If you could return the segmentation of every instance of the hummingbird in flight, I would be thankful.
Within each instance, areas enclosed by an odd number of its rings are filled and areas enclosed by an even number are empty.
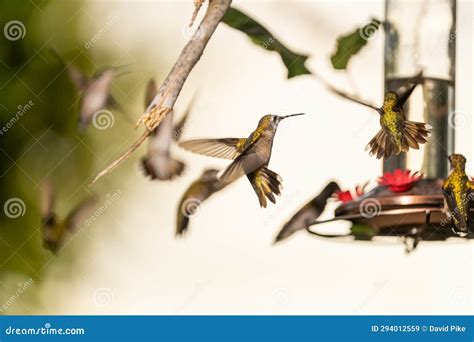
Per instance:
[[[303,230],[310,224],[314,222],[321,215],[325,208],[328,200],[336,192],[341,190],[339,186],[336,182],[332,181],[327,184],[319,194],[301,208],[282,228],[275,239],[275,243],[279,242],[289,237],[299,230]]]
[[[54,210],[55,204],[55,192],[51,182],[44,182],[40,188],[40,204],[41,226],[43,242],[43,247],[56,254],[63,245],[68,235],[74,233],[78,228],[87,218],[92,212],[96,205],[95,199],[91,198],[87,199],[81,203],[67,215],[65,219],[59,220]]]
[[[181,198],[178,208],[177,214],[176,235],[183,235],[188,229],[190,218],[200,210],[202,203],[215,193],[223,188],[224,184],[220,182],[218,176],[219,170],[213,169],[208,169],[203,172],[201,176],[190,185]]]
[[[70,80],[81,94],[79,104],[79,118],[78,127],[79,131],[84,132],[93,119],[94,115],[101,110],[105,110],[109,108],[117,109],[123,112],[121,105],[115,99],[111,94],[111,85],[113,80],[118,76],[118,71],[123,67],[105,67],[95,72],[92,77],[89,77],[71,63],[67,63],[59,54],[56,50],[51,49],[52,53],[59,59],[66,69]]]
[[[348,96],[343,96],[358,103],[376,110],[380,116],[380,123],[381,129],[368,144],[366,148],[369,152],[371,156],[375,155],[377,159],[383,158],[386,159],[394,154],[398,155],[402,152],[408,152],[409,148],[418,149],[420,144],[425,144],[430,133],[430,126],[424,123],[411,121],[407,120],[404,109],[404,105],[418,84],[422,82],[422,72],[419,72],[407,85],[400,88],[395,92],[391,90],[385,94],[383,104],[380,108]]]
[[[154,130],[148,141],[147,155],[141,159],[141,164],[146,176],[150,176],[152,180],[156,179],[161,180],[169,180],[177,176],[181,175],[185,167],[184,163],[178,160],[174,159],[170,156],[170,146],[173,141],[178,141],[182,135],[191,106],[190,105],[179,122],[173,125],[173,118],[175,112],[171,111]],[[145,98],[145,104],[146,108],[150,104],[157,93],[157,87],[153,78],[148,83]]]
[[[460,154],[452,154],[449,158],[451,169],[449,176],[444,181],[442,187],[448,218],[452,220],[456,229],[456,233],[460,236],[466,236],[469,232],[469,210],[470,204],[474,199],[474,182],[470,180],[465,171],[466,158]]]
[[[279,175],[267,168],[270,160],[272,150],[273,140],[280,122],[287,118],[302,115],[305,113],[299,113],[283,116],[273,115],[271,114],[263,116],[260,120],[256,129],[246,138],[201,139],[185,141],[179,144],[182,148],[192,152],[208,156],[233,160],[233,161],[223,172],[218,179],[226,186],[241,177],[246,175],[252,186],[259,200],[260,206],[264,208],[267,206],[267,199],[273,203],[277,202],[274,195],[280,195],[281,191],[281,183],[282,179]]]

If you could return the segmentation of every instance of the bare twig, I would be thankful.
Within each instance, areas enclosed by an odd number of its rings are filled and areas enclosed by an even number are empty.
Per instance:
[[[141,145],[172,109],[178,97],[189,74],[200,58],[208,42],[222,18],[231,4],[232,0],[209,0],[207,11],[201,23],[193,36],[183,49],[181,53],[170,72],[160,87],[157,94],[147,109],[138,122],[137,125],[142,123],[146,126],[146,130],[133,145],[111,164],[97,175],[91,183],[91,185],[96,182],[99,178],[110,172],[117,166],[126,159]]]
[[[195,9],[192,15],[192,17],[189,26],[191,27],[193,24],[196,18],[199,11],[205,0],[194,0]]]

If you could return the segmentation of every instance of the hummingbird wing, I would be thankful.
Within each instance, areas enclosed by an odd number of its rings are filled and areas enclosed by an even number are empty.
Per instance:
[[[204,172],[199,179],[193,182],[185,192],[180,200],[177,212],[176,235],[183,235],[188,229],[190,218],[198,213],[203,202],[220,189],[221,188],[215,185],[219,183],[218,174],[218,170],[211,169]]]
[[[268,154],[261,152],[255,150],[255,143],[252,143],[226,168],[220,178],[224,184],[228,184],[245,175],[247,175],[255,171],[264,166],[268,163]]]
[[[186,122],[191,111],[194,101],[194,97],[193,97],[186,110],[181,118],[174,126],[173,137],[175,141],[179,141],[185,128]]]
[[[90,79],[81,71],[77,67],[71,63],[67,63],[54,48],[50,48],[50,52],[61,62],[66,70],[70,79],[75,86],[79,91],[84,91],[87,87],[89,83]]]
[[[65,219],[65,227],[68,232],[73,232],[82,224],[83,224],[86,219],[92,215],[94,209],[96,208],[97,202],[94,198],[90,198],[80,203],[74,210],[73,209]]]
[[[469,201],[461,201],[464,203],[457,203],[452,187],[448,185],[449,186],[443,186],[442,191],[444,195],[445,205],[448,209],[447,216],[452,219],[457,229],[461,232],[468,232],[467,215],[469,211]]]
[[[150,104],[156,95],[157,93],[157,86],[155,80],[152,78],[148,81],[145,93],[145,107],[147,108]]]
[[[335,192],[341,190],[339,186],[336,182],[329,182],[319,194],[300,209],[282,228],[275,239],[275,243],[284,240],[298,231],[304,229],[309,225],[315,222],[316,219],[321,215],[325,208],[328,200]]]
[[[332,87],[329,87],[331,91],[340,96],[346,99],[357,103],[370,108],[378,111],[380,109],[375,106],[374,105],[367,102],[363,101],[360,99],[348,94],[337,89]]]
[[[192,152],[212,157],[227,159],[231,159],[232,160],[236,158],[243,152],[245,143],[247,139],[245,138],[225,138],[221,139],[203,139],[191,140],[179,143],[179,146],[191,152]]]
[[[418,84],[422,83],[423,79],[423,71],[420,71],[419,73],[409,80],[409,82],[403,86],[399,88],[396,92],[398,96],[397,107],[402,108],[405,103],[414,90]]]
[[[48,223],[52,223],[51,220],[55,221],[54,220],[54,213],[53,213],[55,201],[55,193],[53,185],[49,180],[41,184],[40,191],[40,211],[41,219],[44,225]]]

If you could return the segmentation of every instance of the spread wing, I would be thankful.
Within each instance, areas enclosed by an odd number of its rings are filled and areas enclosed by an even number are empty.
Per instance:
[[[71,63],[67,63],[60,55],[55,49],[51,48],[50,50],[53,55],[62,63],[67,72],[70,79],[75,86],[78,90],[82,91],[88,86],[89,82],[89,78],[81,71],[74,65]]]
[[[69,214],[66,218],[65,222],[67,230],[71,232],[75,231],[90,215],[92,215],[93,211],[96,206],[96,200],[93,198],[89,198],[80,204],[73,210]]]
[[[396,91],[398,98],[397,106],[401,108],[405,103],[414,90],[418,84],[422,83],[423,77],[423,71],[421,71],[416,75],[410,79],[408,83],[400,88]]]
[[[254,144],[251,144],[226,168],[220,178],[224,184],[228,184],[245,175],[247,175],[255,171],[268,163],[268,156],[262,153],[260,153],[254,149]]]
[[[157,86],[155,81],[153,78],[148,81],[145,94],[145,107],[148,107],[156,95],[157,93]]]
[[[236,158],[243,152],[246,139],[244,138],[225,138],[221,139],[203,139],[191,140],[180,143],[179,146],[189,151],[207,156],[232,160]]]
[[[40,190],[40,210],[41,218],[43,222],[47,221],[53,217],[53,211],[55,199],[55,194],[54,189],[51,182],[47,181],[41,185]]]
[[[174,125],[173,139],[178,142],[185,128],[186,122],[193,106],[194,101],[195,97],[193,97],[190,102],[186,110],[179,121]]]
[[[458,208],[458,205],[456,203],[454,194],[450,186],[442,187],[442,191],[444,195],[445,200],[445,204],[448,210],[447,214],[448,218],[452,218],[454,222],[458,229],[462,231],[467,229],[467,224],[466,219],[463,214],[463,212],[468,213],[469,203],[463,203],[464,208]]]

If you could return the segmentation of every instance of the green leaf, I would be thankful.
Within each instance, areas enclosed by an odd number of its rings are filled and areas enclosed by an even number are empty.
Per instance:
[[[250,38],[252,42],[267,50],[277,52],[281,58],[288,71],[288,78],[311,73],[304,64],[309,56],[296,53],[292,51],[275,38],[268,30],[256,21],[237,9],[230,7],[227,11],[222,20],[223,22],[231,27],[244,33]]]
[[[358,28],[354,31],[347,35],[341,36],[337,39],[336,51],[331,55],[331,62],[334,68],[339,70],[346,69],[350,59],[361,50],[374,35],[380,27],[381,21],[374,18],[367,24]]]
[[[357,240],[370,241],[376,234],[373,228],[369,226],[361,224],[354,224],[351,228],[351,234],[354,235],[355,239]]]

